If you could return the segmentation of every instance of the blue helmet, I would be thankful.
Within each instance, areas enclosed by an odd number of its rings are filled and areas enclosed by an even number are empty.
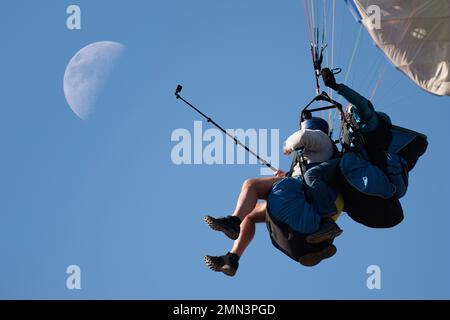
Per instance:
[[[329,133],[329,127],[328,122],[323,119],[319,117],[311,117],[311,118],[303,120],[301,123],[301,128],[304,129],[316,130],[320,130],[326,134],[328,135]]]

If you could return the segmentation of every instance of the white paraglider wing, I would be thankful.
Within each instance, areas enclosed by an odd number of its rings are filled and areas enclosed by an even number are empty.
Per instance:
[[[348,4],[358,13],[361,21],[377,45],[387,56],[395,66],[409,77],[418,85],[425,90],[436,95],[450,95],[450,0],[347,0]],[[380,8],[380,20],[378,26],[376,21],[377,13],[377,7]]]

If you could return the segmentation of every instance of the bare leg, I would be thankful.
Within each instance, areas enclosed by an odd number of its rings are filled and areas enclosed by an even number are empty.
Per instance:
[[[213,230],[222,232],[229,238],[233,240],[237,240],[241,231],[242,226],[241,225],[245,218],[254,211],[258,200],[267,200],[269,194],[272,188],[273,184],[282,179],[281,177],[272,177],[268,178],[247,179],[243,184],[237,203],[235,210],[232,215],[221,218],[216,218],[209,216],[205,216],[204,219],[205,223]]]
[[[254,236],[255,232],[255,224],[259,222],[265,222],[266,203],[261,203],[256,205],[252,212],[246,216],[243,220],[241,224],[241,231],[238,238],[234,243],[232,250],[230,252],[240,256],[242,255],[247,247],[250,243]]]
[[[277,177],[270,177],[268,178],[263,178],[249,179],[244,182],[238,199],[236,207],[232,215],[239,217],[242,221],[247,216],[254,210],[257,203],[258,199],[266,200],[272,188],[273,184],[282,179],[283,178]]]

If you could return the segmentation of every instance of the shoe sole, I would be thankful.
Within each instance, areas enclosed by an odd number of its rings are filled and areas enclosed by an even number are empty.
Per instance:
[[[229,238],[233,240],[237,240],[239,236],[239,233],[237,233],[228,229],[227,229],[221,225],[215,222],[213,218],[209,216],[205,216],[203,219],[206,224],[213,230],[222,232]]]
[[[204,259],[204,261],[208,268],[212,270],[212,271],[221,272],[228,276],[232,277],[233,276],[236,274],[236,270],[235,270],[231,268],[227,265],[222,266],[218,265],[212,260],[210,256],[205,256]]]
[[[304,266],[311,267],[316,265],[320,263],[322,260],[330,258],[336,254],[337,250],[337,248],[333,245],[331,245],[318,252],[314,253],[310,253],[303,256],[299,258],[299,263],[303,265]]]
[[[331,230],[327,232],[317,235],[310,235],[306,237],[306,242],[308,242],[310,244],[317,244],[323,242],[327,240],[331,240],[339,236],[343,233],[343,230],[339,229],[337,230]]]

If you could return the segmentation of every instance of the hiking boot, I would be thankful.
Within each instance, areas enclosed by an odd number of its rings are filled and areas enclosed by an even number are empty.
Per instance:
[[[299,262],[304,266],[310,267],[314,266],[318,264],[323,260],[331,257],[335,255],[337,251],[337,248],[333,245],[329,245],[331,246],[326,247],[320,251],[307,254],[299,258]]]
[[[321,225],[319,230],[316,232],[307,236],[306,241],[311,244],[315,244],[320,243],[327,240],[331,240],[337,237],[342,234],[343,230],[339,228],[339,226],[330,218],[325,220],[324,220]]]
[[[216,218],[209,216],[205,216],[204,219],[205,223],[212,229],[218,231],[224,232],[226,236],[233,240],[235,240],[239,237],[241,220],[237,217],[233,216],[229,216],[221,218]]]
[[[204,260],[205,264],[212,270],[218,272],[222,272],[228,276],[233,276],[235,275],[239,265],[238,260],[239,260],[239,256],[230,252],[223,256],[213,256],[205,255]]]

